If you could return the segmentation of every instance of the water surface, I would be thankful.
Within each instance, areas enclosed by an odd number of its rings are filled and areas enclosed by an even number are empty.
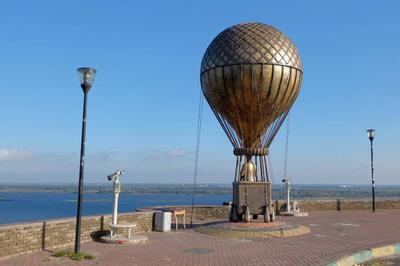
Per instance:
[[[69,192],[0,192],[0,224],[4,224],[31,221],[40,221],[50,219],[76,216],[76,204],[77,194]],[[138,208],[154,206],[177,205],[191,205],[192,199],[192,195],[186,194],[135,194],[121,193],[119,199],[119,212],[131,212]],[[112,214],[113,196],[111,193],[86,193],[84,196],[83,215],[108,214]],[[230,200],[231,195],[222,195],[215,194],[211,195],[197,195],[195,199],[195,204],[215,204],[220,205],[224,201]]]

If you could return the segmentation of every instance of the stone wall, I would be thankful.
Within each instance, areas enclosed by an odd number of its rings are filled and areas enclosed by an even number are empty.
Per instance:
[[[18,254],[28,252],[36,251],[41,249],[43,245],[42,240],[42,233],[43,223],[31,223],[33,224],[19,225],[13,225],[0,227],[0,257],[6,257],[14,254]]]
[[[44,249],[44,250],[53,249],[70,246],[74,245],[75,237],[75,218],[68,218],[66,219],[54,220],[37,223],[17,224],[12,225],[0,226],[0,258],[2,258],[18,254],[27,253]],[[111,222],[111,216],[92,216],[82,218],[81,237],[82,243],[93,238],[106,233],[108,226]],[[118,220],[121,223],[137,223],[137,227],[134,228],[134,232],[144,232],[151,231],[153,227],[153,212],[134,212],[132,213],[126,213],[119,215]]]
[[[208,221],[215,220],[226,219],[229,215],[230,206],[206,205],[202,206],[198,205],[193,208],[194,211],[193,220],[194,223],[200,223],[204,221]],[[162,209],[178,209],[186,211],[186,223],[190,223],[192,216],[192,206],[168,206],[166,207],[155,207],[150,210],[155,211]],[[144,210],[148,210],[150,209],[142,209]],[[171,220],[174,222],[174,219]]]
[[[75,218],[61,219],[42,222],[8,225],[0,226],[0,259],[19,254],[27,253],[42,250],[52,250],[64,247],[73,247],[75,236]],[[82,227],[81,238],[83,242],[107,233],[108,226],[111,222],[111,215],[97,216],[84,217],[82,220]],[[153,221],[154,211],[162,207],[157,207],[149,209],[142,209],[137,212],[119,214],[118,223],[136,223],[139,225],[133,230],[136,232],[147,232],[153,230]],[[196,206],[194,210],[193,223],[201,223],[205,221],[225,219],[229,216],[229,206]],[[301,211],[333,211],[337,210],[337,200],[298,200]],[[371,210],[371,200],[341,200],[341,210]],[[377,210],[382,209],[400,209],[400,200],[378,200],[376,203]],[[186,209],[186,223],[190,223],[192,210],[191,206],[171,206],[162,208],[182,209]],[[279,201],[278,206],[283,203],[283,201]]]
[[[338,209],[338,204],[337,200],[297,200],[301,211],[334,211]],[[354,200],[346,199],[340,199],[340,208],[342,211],[349,210],[372,210],[372,204],[371,199]],[[383,209],[400,209],[400,199],[381,199],[376,201],[376,210]],[[279,201],[278,208],[284,201]]]

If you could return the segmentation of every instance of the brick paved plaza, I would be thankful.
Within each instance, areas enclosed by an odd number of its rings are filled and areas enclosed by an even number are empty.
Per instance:
[[[247,239],[208,235],[199,233],[189,229],[176,232],[162,233],[153,232],[146,234],[149,238],[148,244],[140,245],[115,245],[96,242],[88,242],[82,245],[82,250],[94,254],[97,258],[91,261],[75,262],[65,258],[60,259],[52,256],[52,251],[43,251],[11,258],[0,261],[0,265],[156,265],[324,265],[328,262],[342,257],[356,251],[400,242],[400,211],[396,210],[372,212],[363,211],[347,211],[337,212],[329,211],[311,212],[308,217],[283,217],[282,221],[306,226],[312,229],[310,233],[303,236],[258,238]]]

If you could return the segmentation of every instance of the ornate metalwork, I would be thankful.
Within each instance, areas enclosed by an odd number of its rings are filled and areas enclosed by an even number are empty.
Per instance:
[[[238,181],[241,164],[245,162],[243,156],[254,155],[257,168],[256,181],[263,181],[268,180],[267,166],[265,157],[268,153],[268,148],[284,120],[299,93],[302,79],[302,68],[300,58],[296,48],[289,38],[280,31],[273,27],[262,23],[243,23],[231,27],[223,31],[211,42],[204,55],[201,65],[201,82],[203,93],[218,120],[234,147],[234,153],[237,157],[236,175],[234,180]]]
[[[221,32],[212,42],[206,51],[201,64],[201,73],[213,68],[228,65],[241,64],[271,64],[287,66],[302,70],[301,62],[296,48],[289,38],[280,31],[272,26],[260,23],[245,23],[235,25]]]

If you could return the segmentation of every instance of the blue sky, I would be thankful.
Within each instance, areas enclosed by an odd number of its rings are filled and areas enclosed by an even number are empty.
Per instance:
[[[17,1],[0,2],[0,124],[0,181],[5,182],[77,182],[78,176],[82,102],[82,96],[76,72],[78,66],[92,66],[99,71],[89,97],[87,139],[87,156],[85,180],[89,182],[103,182],[106,175],[118,168],[126,169],[125,182],[192,183],[198,98],[200,89],[199,72],[201,59],[209,43],[219,32],[236,23],[254,21],[270,24],[285,32],[298,47],[304,68],[304,78],[301,92],[291,112],[288,172],[294,183],[348,183],[369,184],[369,143],[364,129],[372,127],[378,129],[375,143],[377,184],[398,184],[400,148],[399,131],[400,98],[399,85],[400,56],[397,52],[400,46],[400,4],[397,0],[378,3],[374,1],[108,1]],[[209,108],[205,104],[199,167],[199,183],[229,183],[233,178],[234,159],[231,146]],[[279,182],[283,171],[285,131],[283,127],[270,148],[274,174],[273,181]]]

